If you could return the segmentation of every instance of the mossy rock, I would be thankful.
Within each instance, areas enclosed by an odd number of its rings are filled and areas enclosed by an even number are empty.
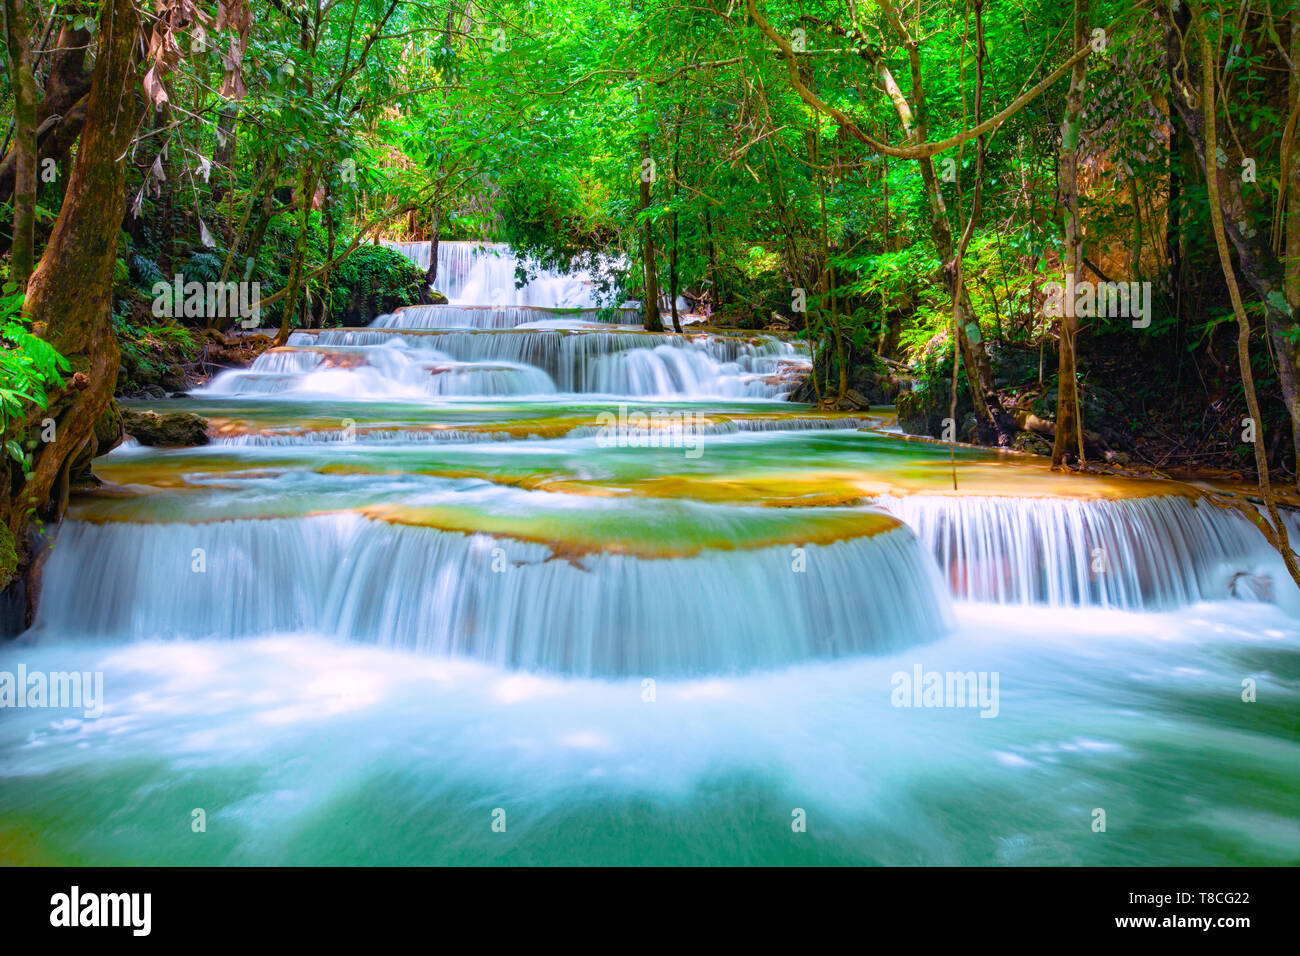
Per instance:
[[[379,315],[394,312],[398,307],[428,301],[437,304],[425,280],[425,273],[408,258],[385,246],[361,246],[341,263],[331,279],[330,320],[349,326],[366,325]]]
[[[160,375],[159,386],[171,391],[183,391],[190,386],[183,368],[179,364],[173,363],[165,368]]]
[[[188,447],[208,444],[210,439],[207,433],[208,421],[200,416],[186,412],[172,412],[161,414],[151,411],[124,410],[121,416],[126,432],[143,445],[165,447]]]
[[[7,588],[17,573],[19,560],[15,540],[12,534],[6,526],[0,523],[0,590]]]
[[[1043,436],[1030,431],[1020,431],[1014,438],[1012,446],[1015,450],[1045,456],[1051,456],[1053,447],[1053,443]]]

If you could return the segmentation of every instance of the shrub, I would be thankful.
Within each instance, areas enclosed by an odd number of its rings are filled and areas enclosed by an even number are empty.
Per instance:
[[[384,246],[364,245],[356,250],[337,267],[330,280],[329,324],[358,325],[367,323],[378,315],[390,312],[400,306],[418,302],[427,295],[424,273],[406,257]]]
[[[6,440],[5,451],[14,460],[25,464],[25,454],[17,436],[8,434],[12,425],[24,417],[24,402],[30,402],[43,409],[47,407],[49,389],[62,386],[62,372],[69,371],[68,363],[51,345],[29,331],[27,318],[22,314],[24,295],[14,283],[6,283],[0,296],[0,339],[3,343],[0,353],[0,432]]]

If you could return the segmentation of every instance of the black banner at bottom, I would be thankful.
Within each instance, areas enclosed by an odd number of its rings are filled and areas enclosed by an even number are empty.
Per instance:
[[[735,870],[560,870],[276,869],[0,869],[0,909],[7,942],[77,936],[77,942],[153,939],[169,942],[328,942],[426,930],[432,925],[485,928],[495,943],[512,930],[532,936],[599,922],[623,924],[635,935],[712,926],[732,936],[769,933],[775,920],[814,937],[832,933],[919,932],[918,941],[1015,939],[1028,932],[1041,940],[1098,938],[1186,941],[1193,936],[1228,945],[1260,933],[1284,939],[1297,929],[1295,869],[1055,869]]]

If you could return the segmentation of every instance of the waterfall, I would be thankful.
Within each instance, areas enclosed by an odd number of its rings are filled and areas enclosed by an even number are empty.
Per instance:
[[[495,304],[493,299],[466,300],[463,295],[472,282],[480,286],[479,275],[490,270],[501,273],[502,288],[513,288],[515,260],[507,245],[496,243],[483,243],[460,241],[440,241],[438,251],[438,266],[435,284],[451,303]],[[429,270],[431,245],[428,241],[402,243],[383,241],[383,245],[409,258],[424,272]]]
[[[768,336],[750,340],[708,335],[689,336],[592,330],[396,332],[378,329],[360,330],[338,329],[292,333],[285,348],[267,350],[248,369],[223,372],[201,393],[216,396],[261,395],[330,395],[360,398],[417,398],[436,396],[595,394],[641,398],[718,397],[781,399],[796,388],[808,366],[807,355],[793,345]]]
[[[422,242],[398,242],[386,240],[381,240],[382,245],[408,258],[418,267],[427,272],[430,262],[430,257],[429,253],[431,245],[428,241]],[[439,262],[441,272],[443,260],[440,255]]]
[[[419,401],[441,397],[535,396],[577,394],[640,398],[784,399],[794,392],[812,366],[806,346],[783,342],[774,336],[649,334],[636,330],[640,312],[631,308],[602,310],[593,295],[595,276],[618,266],[612,259],[596,257],[590,269],[563,276],[519,259],[506,245],[465,242],[438,243],[438,285],[446,291],[450,304],[409,306],[376,318],[368,329],[301,330],[291,334],[285,346],[262,353],[247,370],[227,370],[194,394],[216,397],[263,396]],[[426,269],[430,261],[428,242],[386,244]],[[531,277],[523,286],[515,286],[517,266]]]
[[[404,307],[393,313],[379,316],[372,323],[371,328],[407,330],[430,329],[508,329],[525,325],[563,323],[580,326],[601,322],[603,313],[598,309],[561,310],[534,306],[510,306],[416,305]],[[611,311],[613,324],[635,326],[641,321],[636,309],[620,308]]]
[[[737,430],[744,432],[830,430],[857,430],[873,424],[867,419],[846,416],[837,418],[786,417],[767,419],[743,419],[736,422]]]
[[[291,347],[269,350],[258,357],[248,370],[231,370],[220,375],[202,393],[215,396],[261,395],[345,397],[360,399],[419,399],[434,397],[505,395],[549,395],[557,391],[549,375],[532,365],[504,361],[462,363],[438,351],[405,349],[396,341],[383,347],[326,349]]]
[[[593,257],[587,268],[565,274],[542,268],[536,263],[520,258],[505,244],[462,241],[440,241],[438,247],[438,268],[434,286],[445,295],[450,304],[500,307],[519,306],[590,309],[597,308],[596,289],[598,280],[620,267],[620,263],[606,257]],[[410,258],[418,267],[427,272],[430,262],[430,242],[404,243],[384,242],[386,246]],[[520,286],[515,285],[521,270],[529,279]]]
[[[878,498],[875,502],[908,524],[934,556],[956,597],[1001,603],[1112,607],[1126,609],[1163,609],[1246,594],[1234,581],[1240,574],[1252,577],[1261,565],[1271,565],[1277,557],[1260,532],[1242,512],[1179,496],[1086,500],[1039,498],[910,495]],[[1294,589],[1286,574],[1274,575],[1275,587]]]
[[[381,522],[347,512],[306,518],[221,521],[201,524],[66,523],[48,562],[37,632],[98,638],[230,638],[301,629],[431,654],[474,658],[513,668],[598,677],[687,675],[738,672],[808,660],[905,648],[947,630],[950,611],[934,567],[905,527],[801,550],[805,572],[792,573],[792,546],[700,552],[694,556],[650,559],[609,552],[563,558],[543,544]],[[723,593],[740,591],[745,600],[719,600]],[[203,571],[193,569],[197,554],[203,555]]]
[[[596,292],[599,282],[611,286],[618,273],[627,271],[628,265],[622,258],[591,254],[571,272],[565,273],[545,268],[530,260],[519,258],[507,244],[446,240],[439,242],[437,275],[433,285],[447,297],[448,304],[501,307],[514,306],[571,309],[591,309],[597,307]],[[409,258],[426,273],[430,263],[430,242],[383,242],[383,245]],[[666,294],[661,297],[661,310],[667,316],[672,304]],[[677,305],[679,313],[689,312],[689,304],[679,295]],[[627,311],[640,312],[640,305]],[[525,281],[517,286],[521,273]]]

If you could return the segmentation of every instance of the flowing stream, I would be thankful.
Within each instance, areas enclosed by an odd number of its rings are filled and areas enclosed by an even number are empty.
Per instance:
[[[805,347],[766,334],[646,334],[630,309],[602,309],[593,274],[517,276],[509,249],[442,242],[438,274],[450,304],[406,308],[363,329],[307,331],[187,397],[153,404],[209,417],[213,443],[179,450],[125,445],[95,463],[103,488],[76,498],[47,558],[36,626],[0,649],[0,682],[5,673],[103,675],[97,708],[14,706],[0,710],[0,862],[203,864],[422,863],[1275,864],[1300,862],[1300,597],[1242,501],[1169,482],[1053,475],[1041,459],[958,447],[954,493],[947,445],[902,438],[886,413],[832,414],[786,401],[810,365]],[[394,246],[427,268],[428,244]]]

